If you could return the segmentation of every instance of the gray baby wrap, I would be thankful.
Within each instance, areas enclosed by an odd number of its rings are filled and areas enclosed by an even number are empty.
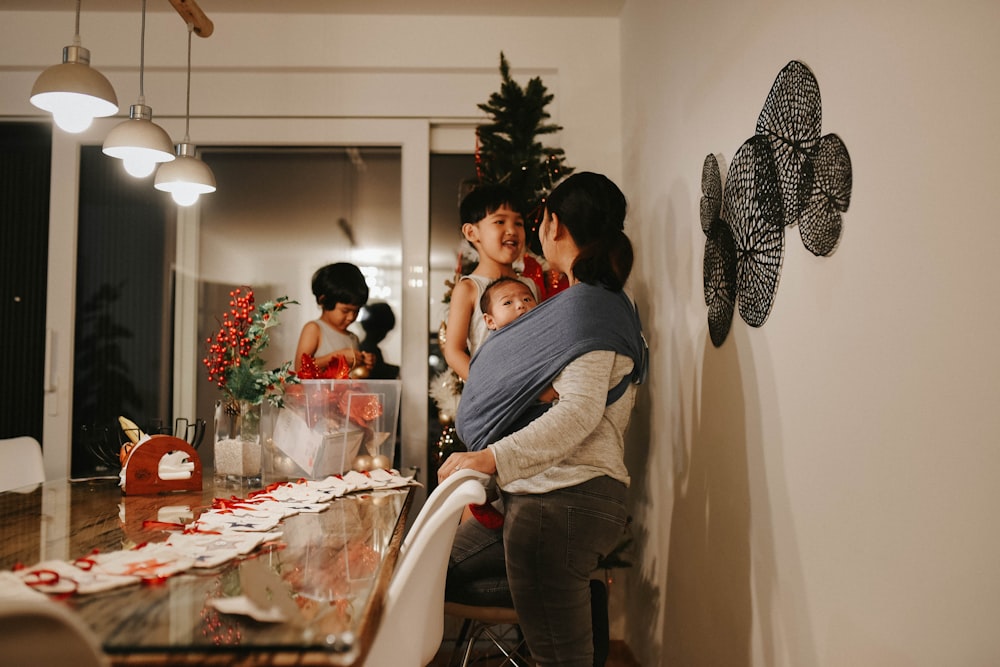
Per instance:
[[[591,351],[608,350],[630,357],[634,363],[633,372],[608,392],[608,405],[622,396],[629,382],[639,383],[644,380],[647,364],[647,349],[636,308],[624,292],[616,292],[597,286],[579,283],[550,298],[502,329],[491,334],[472,358],[469,376],[461,397],[456,422],[457,434],[470,451],[477,451],[530,423],[551,406],[538,402],[538,396],[571,361]]]

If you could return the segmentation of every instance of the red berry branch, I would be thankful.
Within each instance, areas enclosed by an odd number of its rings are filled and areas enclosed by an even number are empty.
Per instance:
[[[287,383],[296,382],[295,373],[291,369],[291,361],[272,371],[266,371],[260,353],[270,344],[267,329],[278,324],[276,314],[296,302],[283,297],[256,307],[253,290],[249,287],[235,288],[230,294],[229,309],[223,313],[221,324],[215,336],[207,339],[207,356],[202,360],[208,371],[208,379],[225,392],[229,400],[247,400],[257,404],[266,396],[276,404],[280,404],[281,398],[279,392]]]

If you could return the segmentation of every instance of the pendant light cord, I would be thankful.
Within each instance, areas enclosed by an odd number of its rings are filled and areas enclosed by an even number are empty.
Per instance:
[[[77,0],[76,7],[75,29],[73,46],[81,46],[80,33],[80,25],[81,3],[82,0]]]
[[[146,10],[146,0],[142,0],[141,29],[140,54],[140,70],[139,93],[139,104],[145,105],[144,92],[144,42],[145,32]]]
[[[191,60],[192,34],[194,27],[193,23],[187,22],[188,34],[187,61],[187,78],[185,128],[184,143],[190,143],[189,138],[190,110],[191,84]]]

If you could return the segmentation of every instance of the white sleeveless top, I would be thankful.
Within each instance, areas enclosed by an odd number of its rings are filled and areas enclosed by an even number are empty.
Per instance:
[[[313,355],[314,358],[322,356],[342,349],[349,348],[357,351],[359,347],[359,340],[357,336],[351,332],[342,333],[338,331],[321,319],[313,320],[318,324],[321,334],[320,343]]]

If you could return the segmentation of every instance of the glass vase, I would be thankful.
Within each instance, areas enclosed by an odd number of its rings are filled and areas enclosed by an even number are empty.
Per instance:
[[[214,480],[216,485],[228,488],[251,489],[260,488],[262,467],[260,428],[261,406],[243,400],[217,401],[215,413],[214,462]]]

